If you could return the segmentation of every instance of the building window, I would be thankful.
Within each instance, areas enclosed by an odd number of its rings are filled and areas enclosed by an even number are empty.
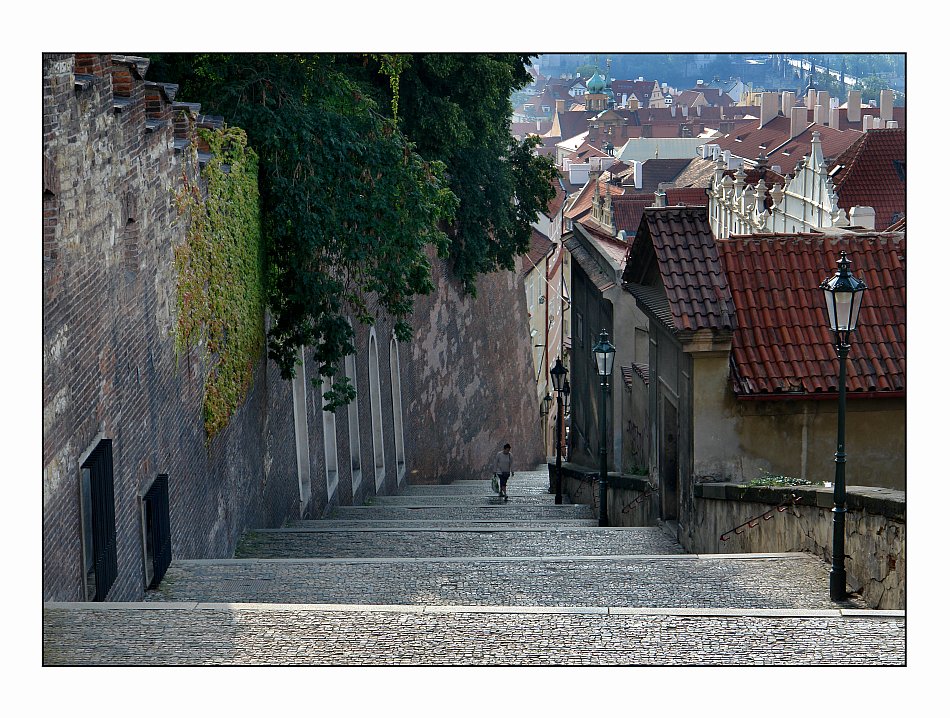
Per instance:
[[[369,344],[369,370],[370,392],[374,460],[375,476],[375,481],[377,492],[382,485],[385,478],[385,458],[383,440],[384,440],[381,407],[381,394],[379,377],[378,354],[375,329],[371,329]]]
[[[338,476],[338,467],[336,421],[335,412],[324,410],[324,396],[330,390],[331,385],[327,377],[321,376],[319,397],[320,407],[322,415],[324,448],[324,462],[325,466],[328,504],[333,495],[337,490],[339,481]]]
[[[101,439],[80,466],[80,504],[82,531],[83,578],[85,601],[104,601],[117,576],[117,563],[112,444],[111,439]]]
[[[143,552],[145,585],[146,589],[153,589],[159,585],[171,561],[171,550],[168,487],[168,476],[163,474],[155,479],[141,500],[141,519],[143,535]]]
[[[347,407],[349,436],[349,446],[351,466],[351,477],[352,491],[354,496],[362,478],[361,467],[361,451],[357,385],[356,380],[356,356],[351,354],[344,358],[344,371],[354,390],[354,397]]]
[[[395,458],[397,482],[405,476],[406,467],[401,395],[401,380],[397,339],[393,336],[390,343],[390,367],[393,411]]]

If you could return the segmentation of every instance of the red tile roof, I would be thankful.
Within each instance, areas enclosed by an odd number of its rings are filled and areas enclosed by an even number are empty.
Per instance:
[[[577,221],[590,211],[593,202],[594,188],[594,183],[589,180],[571,206],[566,208],[564,214],[565,218]],[[619,186],[598,181],[600,188],[601,197],[605,196],[608,191],[614,197],[625,194],[623,188]]]
[[[593,111],[568,111],[556,113],[557,120],[560,131],[560,137],[564,140],[574,137],[588,130],[588,118],[592,117],[597,113]]]
[[[555,245],[549,238],[535,228],[532,227],[529,250],[524,256],[522,275],[525,276],[531,272],[551,251]]]
[[[673,206],[680,205],[708,207],[709,198],[704,187],[685,188],[671,187],[665,189],[668,205]]]
[[[661,182],[672,182],[691,162],[691,158],[667,159],[650,159],[644,162],[642,168],[642,183],[641,191],[653,193]]]
[[[857,205],[874,207],[875,212],[875,229],[879,231],[886,229],[906,213],[906,131],[902,129],[879,129],[869,131],[838,157],[830,169],[838,197],[838,206],[847,210]]]
[[[546,216],[553,219],[563,207],[567,194],[559,178],[552,180],[551,184],[555,191],[555,195],[553,199],[549,201],[545,212]]]
[[[637,232],[645,208],[651,206],[655,200],[655,195],[651,193],[635,193],[612,198],[611,203],[611,210],[613,214],[614,225],[618,231],[624,231],[632,235]]]
[[[643,304],[650,308],[676,332],[707,329],[728,331],[735,326],[735,311],[724,271],[721,265],[717,245],[709,226],[706,207],[678,207],[646,208],[639,232],[630,250],[623,278],[625,288]],[[653,265],[658,268],[665,304],[658,301],[657,286],[648,282]]]
[[[905,385],[905,239],[902,233],[845,234],[833,237],[814,233],[740,236],[718,241],[719,251],[735,304],[737,325],[733,335],[732,357],[735,391],[741,396],[799,393],[807,395],[836,393],[838,389],[838,362],[828,329],[825,303],[818,284],[834,273],[841,250],[847,250],[853,272],[868,284],[849,357],[847,392],[859,393],[882,392],[902,395]]]
[[[848,129],[844,130],[837,130],[821,125],[811,124],[801,134],[777,147],[771,148],[767,154],[769,167],[779,165],[781,174],[792,174],[798,161],[811,153],[812,134],[817,132],[821,141],[822,153],[826,161],[835,159],[863,137],[863,133]]]

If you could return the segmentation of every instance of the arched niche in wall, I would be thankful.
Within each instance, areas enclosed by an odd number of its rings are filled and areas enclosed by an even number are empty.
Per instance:
[[[335,412],[325,411],[323,407],[325,403],[324,396],[331,386],[330,382],[326,377],[320,376],[319,409],[322,415],[324,450],[324,461],[325,467],[328,503],[337,490],[339,482],[337,447],[336,421]]]
[[[356,363],[356,354],[350,354],[344,358],[344,372],[354,390],[354,398],[347,406],[348,429],[352,492],[354,497],[362,481],[361,460],[361,449],[359,415],[359,408]]]
[[[375,329],[371,327],[369,341],[369,374],[372,426],[375,481],[377,492],[385,480],[385,465],[384,440],[382,418],[381,393],[379,377],[378,350]]]
[[[304,354],[302,347],[299,351],[299,362],[295,369],[295,373],[292,383],[293,409],[295,433],[299,496],[299,509],[301,517],[304,516],[311,497],[310,458],[309,449],[307,409],[307,387]]]
[[[401,395],[401,382],[398,343],[394,333],[390,342],[390,373],[393,409],[395,459],[397,483],[403,480],[406,470],[406,465],[403,418]]]

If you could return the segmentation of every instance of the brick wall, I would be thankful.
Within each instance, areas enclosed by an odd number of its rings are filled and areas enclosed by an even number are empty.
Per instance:
[[[241,533],[249,528],[276,527],[301,515],[318,519],[334,506],[360,503],[376,494],[370,395],[369,327],[356,324],[356,377],[362,483],[353,491],[347,407],[335,413],[339,484],[333,495],[327,496],[322,413],[317,389],[309,381],[319,376],[311,355],[306,358],[308,435],[307,444],[312,496],[308,505],[300,508],[292,387],[263,356],[255,369],[253,390],[225,429],[206,447],[201,411],[203,366],[198,352],[176,357],[172,339],[176,316],[173,251],[186,237],[172,200],[186,154],[181,141],[193,141],[198,105],[174,100],[174,90],[144,79],[147,62],[126,56],[49,54],[43,58],[44,441],[43,446],[44,599],[61,601],[82,600],[79,458],[102,437],[113,439],[118,577],[106,599],[116,601],[141,599],[144,589],[139,498],[158,474],[168,474],[173,559],[230,557]],[[506,440],[513,445],[517,469],[543,463],[523,289],[516,272],[501,272],[478,279],[478,300],[462,296],[445,265],[432,254],[436,291],[416,303],[413,344],[399,344],[406,469],[402,478],[397,474],[390,350],[393,323],[382,315],[372,329],[377,344],[385,477],[377,493],[392,494],[404,483],[484,476],[495,453]]]
[[[146,130],[144,81],[135,63],[113,61],[107,56],[48,56],[44,56],[44,458],[44,597],[53,600],[82,600],[78,460],[101,437],[113,439],[118,575],[107,599],[134,600],[144,593],[139,497],[159,473],[168,473],[173,557],[182,558],[231,556],[237,537],[248,527],[278,525],[298,510],[290,387],[263,358],[256,367],[254,389],[227,429],[206,448],[201,412],[203,366],[195,353],[177,359],[172,338],[175,310],[173,248],[183,241],[185,228],[178,218],[170,193],[181,171],[182,154],[175,153],[171,123]],[[167,100],[152,95],[153,117],[171,118]],[[112,81],[121,78],[122,95],[113,91]]]

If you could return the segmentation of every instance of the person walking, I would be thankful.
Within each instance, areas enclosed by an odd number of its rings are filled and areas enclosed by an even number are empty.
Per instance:
[[[512,468],[512,463],[511,448],[510,444],[506,443],[502,451],[497,453],[495,459],[495,473],[498,475],[500,484],[499,496],[503,497],[506,501],[508,500],[507,487],[507,480],[513,475]]]

